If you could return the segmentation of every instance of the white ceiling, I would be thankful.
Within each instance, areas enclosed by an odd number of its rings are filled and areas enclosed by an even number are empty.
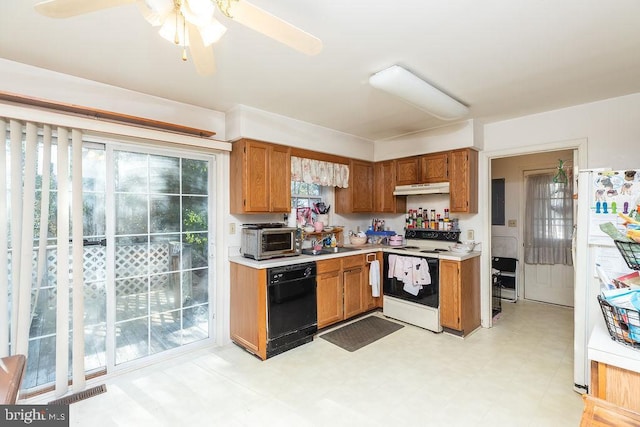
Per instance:
[[[258,6],[321,38],[325,46],[319,55],[309,57],[227,19],[220,18],[229,30],[214,47],[218,71],[212,76],[198,76],[192,64],[180,61],[181,49],[160,38],[155,29],[144,20],[135,4],[62,20],[42,17],[32,9],[37,0],[0,0],[0,57],[141,92],[224,112],[239,103],[373,140],[379,140],[440,126],[446,123],[368,85],[369,75],[398,63],[470,107],[470,118],[492,121],[640,92],[640,0],[420,0],[384,1],[374,0],[249,0]]]

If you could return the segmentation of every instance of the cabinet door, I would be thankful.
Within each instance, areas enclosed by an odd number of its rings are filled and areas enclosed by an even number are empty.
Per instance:
[[[373,193],[374,199],[374,211],[388,213],[404,213],[406,209],[406,196],[394,196],[393,193],[396,183],[396,162],[392,160],[376,163],[374,167],[374,189]]]
[[[373,212],[373,163],[359,160],[351,160],[349,164],[349,188],[335,188],[335,212],[340,214],[345,213],[369,213]]]
[[[341,271],[338,270],[317,275],[317,308],[318,328],[322,328],[329,325],[337,322],[343,319],[343,288]]]
[[[475,257],[459,262],[460,267],[459,280],[461,292],[460,312],[461,322],[461,329],[465,335],[470,333],[481,325],[480,300],[480,257]]]
[[[419,183],[418,180],[419,166],[418,161],[418,157],[412,157],[410,158],[396,159],[396,185],[407,185]]]
[[[272,146],[269,152],[269,168],[270,182],[269,186],[270,212],[281,212],[288,213],[291,209],[291,178],[290,174],[291,170],[290,161],[290,147]]]
[[[449,178],[450,186],[450,211],[453,213],[477,213],[478,209],[477,184],[478,164],[478,153],[474,150],[468,149],[451,151],[450,156]]]
[[[355,161],[351,161],[351,167],[350,174],[353,179],[351,180],[352,184],[351,192],[352,196],[352,212],[359,212],[368,213],[373,212],[373,166],[371,162]]]
[[[459,263],[455,261],[445,260],[440,260],[440,321],[442,326],[456,330],[461,330],[460,307],[460,295]]]
[[[266,287],[266,269],[255,269],[234,263],[230,263],[230,336],[232,340],[258,356],[262,359],[266,359],[266,308],[267,304]]]
[[[420,183],[426,183],[443,182],[449,180],[449,173],[448,169],[449,155],[448,151],[443,153],[435,153],[421,156],[420,161]]]
[[[363,268],[361,267],[343,271],[344,301],[344,318],[347,319],[363,312],[362,288],[363,282],[362,278]]]
[[[362,286],[362,290],[363,294],[362,298],[363,302],[363,311],[368,311],[382,306],[381,303],[382,297],[372,297],[372,288],[370,284],[370,272],[371,264],[365,261],[365,265],[363,269]],[[380,281],[380,295],[382,295],[382,252],[374,253],[373,254],[380,263],[379,273]],[[372,254],[367,254],[366,259],[372,259]]]
[[[247,141],[245,148],[245,160],[244,179],[245,183],[243,186],[245,191],[244,208],[245,212],[269,212],[270,207],[269,198],[269,145],[253,141]]]

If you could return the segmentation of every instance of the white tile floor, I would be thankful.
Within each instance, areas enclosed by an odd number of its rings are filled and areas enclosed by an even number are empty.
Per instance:
[[[444,334],[436,334],[409,325],[370,345],[351,353],[321,339],[262,362],[234,345],[197,352],[107,380],[107,393],[70,405],[71,425],[90,426],[439,426],[578,426],[583,406],[581,398],[573,389],[573,310],[521,301],[516,304],[504,303],[502,315],[493,328],[479,330],[464,340]]]

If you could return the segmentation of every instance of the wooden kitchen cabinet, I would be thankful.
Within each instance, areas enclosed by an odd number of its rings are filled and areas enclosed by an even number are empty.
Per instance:
[[[256,269],[230,262],[230,336],[233,341],[264,360],[266,359],[267,330],[266,322],[267,292],[266,269]]]
[[[344,318],[343,307],[343,288],[342,263],[340,258],[316,261],[317,275],[317,311],[318,329],[340,321]]]
[[[408,158],[395,159],[396,165],[396,185],[406,185],[415,184],[419,183],[419,157],[408,157]]]
[[[478,213],[478,152],[472,149],[461,149],[450,152],[449,174],[450,190],[450,213]]]
[[[347,319],[364,312],[363,301],[363,290],[364,282],[363,278],[364,260],[364,255],[355,255],[342,258],[343,266],[343,279],[344,311],[344,318]]]
[[[590,386],[589,393],[594,396],[621,407],[638,412],[640,412],[640,373],[632,371],[612,365],[592,360],[591,365]]]
[[[349,163],[349,188],[343,188],[335,187],[335,212],[340,214],[349,213],[369,213],[373,212],[373,163],[360,160],[352,159]]]
[[[436,183],[449,181],[449,152],[442,152],[440,153],[427,154],[420,157],[419,162],[419,175],[420,183]]]
[[[318,329],[322,328],[381,306],[381,298],[372,298],[368,279],[369,269],[365,256],[362,254],[317,261],[317,297]]]
[[[440,322],[445,331],[463,336],[469,334],[480,326],[480,257],[475,257],[462,261],[440,260]]]
[[[393,194],[396,184],[396,160],[391,160],[374,163],[374,183],[373,188],[374,212],[389,213],[404,213],[406,210],[406,196],[396,196]]]
[[[366,312],[378,308],[382,308],[382,281],[383,279],[382,274],[383,252],[373,252],[365,255],[365,263],[363,271],[363,283],[364,281],[363,290],[363,311]],[[372,289],[369,281],[369,277],[371,265],[369,261],[375,259],[379,261],[380,292],[380,297],[372,297]]]
[[[230,213],[285,213],[290,212],[291,204],[290,147],[283,146],[247,139],[243,139],[233,143],[230,159]]]
[[[347,319],[359,314],[363,312],[363,291],[362,293],[363,285],[363,266],[353,267],[343,270],[344,302],[344,318]]]

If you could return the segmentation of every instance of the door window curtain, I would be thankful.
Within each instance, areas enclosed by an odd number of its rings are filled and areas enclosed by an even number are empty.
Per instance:
[[[68,392],[69,363],[71,359],[73,391],[81,391],[85,386],[84,349],[83,250],[82,155],[82,133],[78,130],[26,122],[0,117],[0,133],[4,138],[4,149],[0,150],[0,163],[3,171],[0,175],[0,326],[0,352],[0,356],[23,354],[27,356],[27,369],[38,369],[38,354],[30,355],[30,335],[35,315],[39,289],[49,280],[46,269],[48,244],[57,251],[57,274],[55,278],[56,309],[55,324],[55,394],[60,397]],[[72,339],[71,358],[69,343],[70,334]]]
[[[291,159],[291,180],[294,182],[303,182],[309,184],[315,184],[323,186],[327,186],[344,188],[348,188],[349,174],[349,169],[348,165],[338,163],[334,163],[292,156]]]
[[[567,182],[563,183],[554,182],[554,174],[543,174],[529,175],[526,180],[525,233],[525,264],[554,264],[573,265],[572,254],[573,213],[572,182],[569,170]]]

